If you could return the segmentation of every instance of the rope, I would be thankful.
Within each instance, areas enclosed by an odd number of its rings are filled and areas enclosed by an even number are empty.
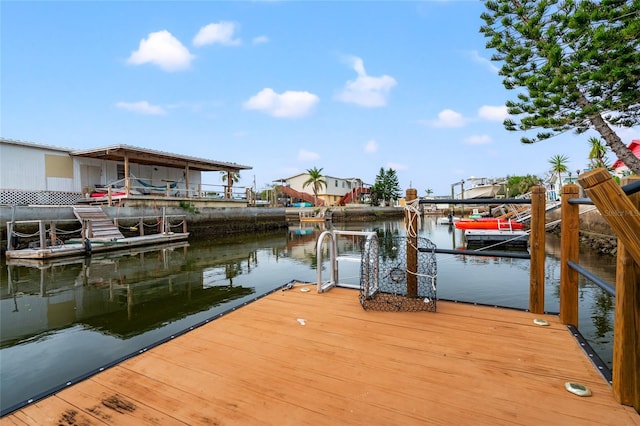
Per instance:
[[[419,209],[419,205],[420,199],[416,197],[416,199],[406,203],[405,206],[405,211],[407,219],[405,222],[406,232],[407,236],[414,238],[418,236],[418,231],[421,227],[421,215]],[[413,226],[414,218],[417,224],[417,229],[414,229]]]
[[[37,236],[41,233],[38,231],[32,234],[26,234],[15,231],[12,231],[12,234],[17,236],[20,237],[27,238]]]

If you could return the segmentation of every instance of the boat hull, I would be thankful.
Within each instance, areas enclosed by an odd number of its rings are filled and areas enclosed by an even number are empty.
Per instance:
[[[518,222],[506,220],[482,219],[476,219],[472,220],[461,220],[453,224],[456,228],[465,230],[472,229],[497,230],[521,230],[524,228],[524,224]]]
[[[496,184],[494,185],[481,185],[470,188],[464,190],[464,192],[457,195],[457,199],[463,199],[486,198],[495,198],[497,194],[501,187],[500,185]]]

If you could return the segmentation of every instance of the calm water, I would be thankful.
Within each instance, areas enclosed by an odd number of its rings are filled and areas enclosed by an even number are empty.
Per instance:
[[[172,335],[273,290],[292,280],[317,281],[316,240],[321,230],[317,224],[263,235],[251,234],[207,241],[194,240],[168,248],[98,256],[92,258],[63,261],[44,266],[7,265],[3,257],[0,269],[0,402],[3,411],[138,351]],[[528,307],[529,287],[529,260],[451,255],[438,255],[438,298],[524,308]],[[580,285],[580,330],[605,362],[610,365],[614,299],[586,281]],[[548,235],[545,305],[547,311],[557,312],[560,269],[558,261],[559,241]],[[459,248],[464,246],[463,234],[454,228],[437,224],[433,218],[424,218],[419,233],[441,248]],[[335,224],[335,229],[377,231],[380,236],[404,235],[403,221],[366,224]],[[615,262],[611,259],[582,251],[581,262],[613,284]],[[358,284],[359,270],[356,264],[340,263],[340,281]],[[340,242],[339,252],[357,251],[358,243],[348,239]],[[323,280],[330,277],[323,262]]]

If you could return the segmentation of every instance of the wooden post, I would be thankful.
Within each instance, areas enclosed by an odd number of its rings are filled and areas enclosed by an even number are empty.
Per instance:
[[[414,298],[418,296],[417,273],[417,262],[418,258],[417,253],[417,214],[411,209],[407,208],[405,211],[405,227],[407,231],[406,250],[407,276],[407,297]],[[411,188],[406,190],[406,195],[405,199],[407,207],[417,198],[417,189]]]
[[[144,236],[144,216],[141,216],[139,219],[138,228],[139,226],[139,236]]]
[[[186,197],[189,198],[191,197],[190,187],[189,172],[189,164],[187,163],[185,167],[185,185],[186,191],[185,189],[186,195]]]
[[[13,242],[13,223],[11,222],[7,222],[7,250],[9,251],[14,249]]]
[[[183,227],[183,233],[187,233],[187,223],[186,216],[184,216],[183,219],[183,224],[182,229]]]
[[[38,220],[39,226],[39,231],[40,249],[45,249],[46,247],[46,230],[45,226],[44,221],[40,220],[39,222]]]
[[[567,265],[567,261],[572,261],[577,263],[579,256],[579,204],[570,204],[568,200],[579,197],[579,187],[574,184],[566,184],[562,190],[561,219],[561,256],[560,265],[561,269],[560,280],[560,319],[563,324],[571,324],[578,328],[578,283],[579,277],[578,273]]]
[[[131,190],[129,177],[130,175],[130,167],[128,154],[125,150],[124,157],[124,166],[125,188],[125,198],[129,195]]]
[[[529,310],[534,313],[544,313],[545,261],[545,243],[546,239],[545,228],[545,198],[546,192],[544,186],[538,185],[532,188],[531,202],[532,200],[531,209],[530,260],[530,291]]]
[[[600,212],[603,218],[610,226],[636,263],[640,263],[640,221],[640,213],[618,184],[612,178],[608,171],[602,167],[582,174],[578,181]]]
[[[52,247],[57,245],[56,222],[50,222],[49,229],[49,233]]]
[[[616,295],[613,350],[612,385],[614,396],[621,404],[633,406],[636,410],[640,412],[640,335],[638,329],[640,322],[640,263],[634,261],[623,242],[618,238],[616,273]],[[640,209],[640,194],[637,193],[630,197],[631,202]],[[632,179],[626,178],[622,183],[630,183]],[[635,177],[634,181],[640,179],[640,177]]]

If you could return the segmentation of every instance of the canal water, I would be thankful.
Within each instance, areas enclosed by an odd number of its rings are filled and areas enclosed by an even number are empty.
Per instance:
[[[356,231],[376,231],[380,238],[405,235],[403,220],[361,224],[305,224],[266,234],[249,234],[205,240],[192,239],[188,242],[134,251],[29,265],[16,264],[3,258],[0,267],[0,400],[3,413],[101,369],[272,291],[293,280],[316,282],[318,274],[316,239],[325,228]],[[529,306],[529,260],[521,259],[437,254],[437,298],[525,309]],[[580,331],[605,363],[611,366],[611,349],[614,299],[583,278],[580,284]],[[550,312],[559,311],[559,239],[548,234],[545,288],[545,309]],[[453,227],[438,224],[434,218],[426,217],[420,223],[419,236],[430,239],[439,248],[464,248],[464,234]],[[615,259],[581,250],[580,263],[610,282],[614,282]],[[339,265],[340,282],[359,284],[359,266],[346,262]],[[356,239],[338,239],[339,254],[358,253],[361,247]],[[324,280],[330,279],[326,257],[320,265]],[[354,304],[359,302],[354,290]]]

